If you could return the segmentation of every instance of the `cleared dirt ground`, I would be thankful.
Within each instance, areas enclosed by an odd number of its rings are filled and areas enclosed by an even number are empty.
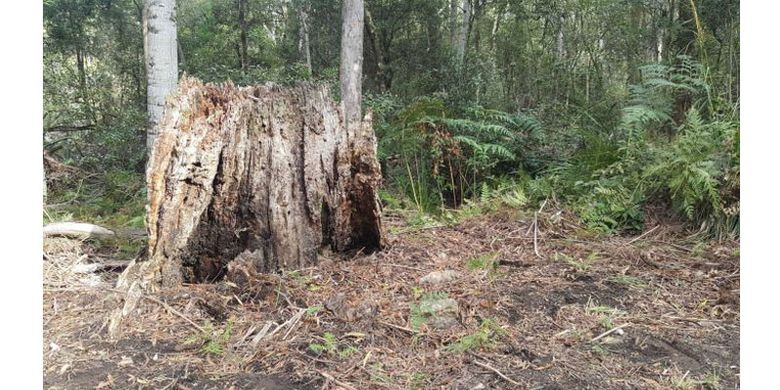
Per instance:
[[[534,236],[533,214],[498,213],[447,227],[408,227],[398,217],[388,216],[389,246],[382,252],[341,257],[325,255],[319,267],[277,275],[257,275],[236,269],[229,281],[186,286],[152,295],[123,323],[119,340],[107,339],[107,315],[121,303],[121,294],[112,289],[117,270],[109,267],[87,279],[67,272],[77,262],[88,263],[102,256],[89,244],[47,244],[44,265],[44,384],[48,389],[288,389],[448,388],[467,389],[511,388],[532,389],[731,389],[739,387],[739,255],[737,242],[698,244],[679,228],[649,224],[645,234],[631,237],[595,237],[581,231],[564,213],[549,213],[539,217],[537,240]],[[425,309],[427,302],[455,299],[458,313],[432,314]],[[419,279],[435,271],[448,271],[449,280],[422,284]],[[451,317],[446,326],[433,326],[438,317]]]

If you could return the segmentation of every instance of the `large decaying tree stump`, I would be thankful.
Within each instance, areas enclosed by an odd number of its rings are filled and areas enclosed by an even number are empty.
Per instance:
[[[214,281],[223,275],[229,262],[238,257],[250,261],[260,273],[294,269],[317,264],[318,251],[324,248],[340,251],[358,249],[371,252],[382,246],[381,218],[377,192],[381,178],[376,155],[376,142],[369,113],[360,126],[344,127],[342,110],[331,98],[327,86],[308,84],[285,87],[270,85],[238,88],[229,83],[224,85],[204,84],[186,76],[180,82],[177,93],[169,99],[147,170],[148,200],[147,211],[148,255],[133,262],[119,280],[118,287],[137,293],[160,286],[178,286],[182,281],[193,282]]]

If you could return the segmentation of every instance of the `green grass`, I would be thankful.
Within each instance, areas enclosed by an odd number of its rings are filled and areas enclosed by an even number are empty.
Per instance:
[[[554,256],[555,260],[564,262],[574,268],[578,272],[585,272],[589,270],[594,262],[598,260],[599,252],[594,252],[589,255],[584,259],[576,259],[563,253],[557,252]]]
[[[675,389],[680,390],[708,389],[713,390],[722,389],[720,382],[720,375],[716,372],[713,371],[697,378],[698,377],[690,377],[686,374],[679,378],[672,378],[672,383]]]
[[[337,340],[335,335],[329,332],[325,332],[322,337],[322,343],[310,343],[308,347],[311,350],[318,353],[323,353],[334,354],[337,350]]]
[[[483,319],[478,330],[474,333],[462,337],[452,344],[446,345],[443,349],[444,352],[459,353],[482,349],[490,349],[496,346],[495,337],[506,334],[506,332],[494,319]]]
[[[628,286],[639,287],[643,287],[648,284],[642,279],[637,277],[626,275],[616,275],[609,278],[608,280],[616,283]]]
[[[468,269],[473,271],[476,270],[490,270],[494,269],[497,265],[496,258],[497,260],[498,254],[496,253],[487,253],[478,256],[467,259],[465,264]]]
[[[202,344],[200,352],[207,355],[222,355],[225,351],[230,338],[232,334],[233,324],[234,326],[233,320],[229,320],[223,330],[216,330],[212,324],[207,321],[203,327],[203,332],[195,335],[187,339],[184,343],[187,344]]]
[[[341,359],[347,359],[360,351],[356,346],[347,346],[339,349],[338,339],[333,333],[325,332],[321,338],[321,342],[311,343],[308,345],[308,349],[316,353],[320,354],[324,353],[332,356],[336,356]]]

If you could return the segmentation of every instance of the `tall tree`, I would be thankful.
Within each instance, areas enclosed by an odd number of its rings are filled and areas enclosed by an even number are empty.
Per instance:
[[[463,62],[465,56],[468,39],[470,25],[471,19],[471,0],[463,0],[461,9],[463,16],[461,23],[461,28],[459,37],[458,48],[457,53],[459,62]]]
[[[248,67],[248,25],[246,17],[247,9],[247,0],[238,0],[238,20],[240,36],[240,50],[239,48],[240,62],[242,71],[246,71]]]
[[[310,37],[309,32],[309,21],[308,23],[309,15],[309,4],[300,5],[299,16],[301,24],[300,31],[301,36],[300,45],[304,55],[305,63],[310,75],[314,74],[313,73],[312,63],[311,56]]]
[[[354,130],[361,122],[362,71],[363,55],[364,9],[363,0],[343,0],[342,14],[341,60],[340,67],[340,85],[343,113],[348,131]]]
[[[146,0],[144,5],[143,22],[143,27],[145,51],[145,60],[147,76],[147,98],[148,122],[146,145],[150,153],[158,132],[158,125],[162,115],[166,98],[176,87],[178,79],[178,71],[176,15],[176,0]]]

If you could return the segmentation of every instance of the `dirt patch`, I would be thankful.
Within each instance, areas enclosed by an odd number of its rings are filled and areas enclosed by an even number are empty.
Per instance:
[[[142,303],[123,325],[119,341],[109,341],[106,335],[106,318],[121,300],[109,286],[45,289],[44,325],[44,379],[47,388],[162,388],[195,389],[226,388],[453,388],[604,389],[733,388],[739,385],[739,300],[729,299],[739,292],[737,242],[693,247],[686,237],[660,229],[638,240],[630,237],[588,238],[577,234],[565,221],[541,220],[537,257],[527,221],[484,216],[452,227],[410,228],[390,219],[389,224],[402,234],[391,234],[385,251],[345,259],[333,257],[312,268],[276,275],[236,274],[242,277],[212,285],[188,285],[160,292]],[[458,303],[457,319],[445,328],[434,328],[420,312],[426,299],[451,299]],[[420,279],[434,271],[446,271],[455,277],[433,284],[421,284]]]

